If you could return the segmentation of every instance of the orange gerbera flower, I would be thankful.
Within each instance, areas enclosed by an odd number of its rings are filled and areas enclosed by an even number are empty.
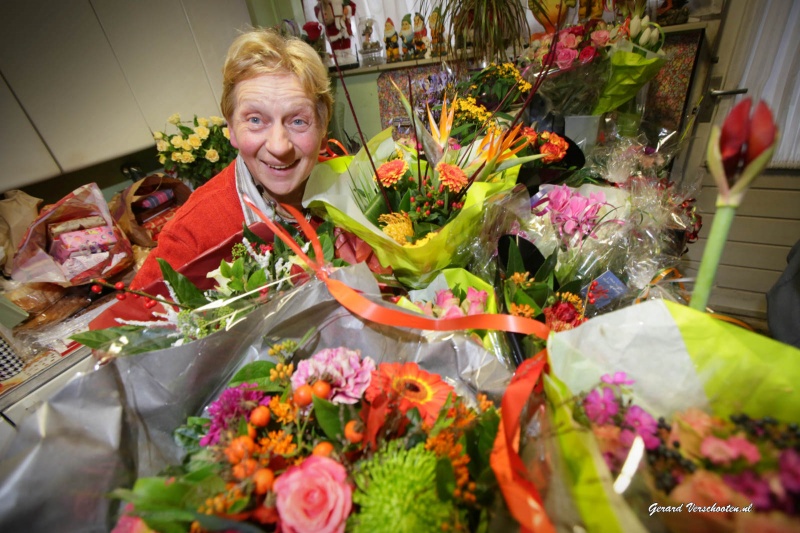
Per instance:
[[[408,165],[406,161],[402,159],[395,159],[395,160],[384,162],[377,170],[376,179],[381,185],[388,188],[392,186],[399,181],[408,170]]]
[[[435,168],[439,175],[439,181],[448,188],[451,192],[456,193],[460,191],[466,186],[468,179],[463,169],[455,165],[443,162],[439,162]]]
[[[370,402],[382,393],[387,395],[392,399],[399,399],[399,410],[404,413],[415,406],[419,411],[425,423],[433,424],[438,416],[449,395],[453,391],[453,387],[443,381],[439,375],[429,373],[419,368],[418,364],[411,362],[405,363],[381,363],[377,370],[373,372],[371,383],[365,393],[366,400]]]

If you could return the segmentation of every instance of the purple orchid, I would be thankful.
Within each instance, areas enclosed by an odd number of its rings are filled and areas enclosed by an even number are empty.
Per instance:
[[[608,423],[619,411],[619,407],[617,399],[611,389],[603,387],[602,391],[599,389],[592,390],[586,397],[584,401],[584,407],[586,414],[590,421],[596,424],[601,425]]]

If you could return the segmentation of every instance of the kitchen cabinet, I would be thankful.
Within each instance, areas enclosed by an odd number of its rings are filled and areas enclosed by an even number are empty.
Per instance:
[[[2,189],[33,183],[42,179],[77,170],[148,148],[153,145],[152,130],[163,130],[170,115],[180,113],[185,120],[197,115],[219,114],[219,97],[221,93],[221,70],[227,48],[237,32],[251,24],[245,0],[90,0],[26,1],[18,0],[6,3],[0,26],[0,72],[11,93],[11,100],[1,95],[4,111],[8,104],[17,103],[16,115],[30,121],[25,130],[39,134],[19,138],[13,146],[2,144],[2,160],[17,158],[21,166],[13,183],[3,178]],[[5,120],[0,124],[0,138],[17,135],[16,127]],[[42,147],[49,155],[42,160]]]

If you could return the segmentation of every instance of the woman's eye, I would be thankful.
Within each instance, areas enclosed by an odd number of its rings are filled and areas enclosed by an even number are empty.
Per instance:
[[[248,117],[248,122],[252,124],[260,124],[261,122],[260,118],[258,117],[250,117],[249,119]]]
[[[308,122],[306,120],[298,118],[297,118],[293,120],[293,124],[297,126],[303,126],[308,124]]]

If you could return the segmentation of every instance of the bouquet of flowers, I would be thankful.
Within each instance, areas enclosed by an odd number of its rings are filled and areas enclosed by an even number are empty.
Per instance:
[[[189,278],[177,272],[164,260],[159,261],[169,298],[164,298],[144,292],[126,288],[122,282],[111,285],[102,279],[92,286],[93,292],[100,292],[105,285],[117,290],[117,298],[127,306],[139,306],[152,313],[153,320],[118,319],[120,326],[78,333],[71,338],[93,349],[121,356],[143,353],[201,339],[217,331],[229,330],[255,308],[269,301],[273,296],[303,283],[309,279],[308,268],[289,247],[279,239],[269,243],[245,226],[241,240],[232,246],[231,261],[221,259],[219,267],[205,275],[215,284],[212,289],[203,291]],[[343,261],[334,258],[333,227],[329,222],[315,228],[324,253],[324,260],[335,266],[344,266]],[[292,226],[284,225],[302,251],[314,257],[309,243]]]
[[[523,56],[523,60],[529,63],[534,72],[538,72],[549,56],[554,54],[555,68],[543,74],[546,78],[539,87],[539,93],[550,102],[554,111],[564,115],[589,115],[598,101],[610,72],[607,50],[610,45],[624,36],[620,27],[609,27],[601,21],[594,20],[586,24],[567,27],[554,34],[547,34],[532,40],[531,45]]]
[[[174,134],[157,131],[153,135],[158,153],[159,163],[163,165],[166,172],[172,176],[188,180],[195,187],[203,184],[226,167],[237,156],[237,150],[230,144],[230,134],[223,118],[215,116],[208,118],[196,117],[190,122],[181,121],[179,114],[173,114],[167,121],[177,128],[178,132]]]
[[[245,522],[301,533],[323,531],[377,531],[391,524],[395,531],[437,531],[451,528],[474,531],[490,520],[487,510],[493,499],[494,480],[488,461],[499,421],[498,411],[485,395],[463,396],[438,375],[427,372],[414,363],[379,363],[347,347],[326,348],[295,365],[287,361],[298,345],[284,340],[268,350],[279,362],[257,361],[240,369],[202,417],[191,417],[175,434],[188,453],[181,466],[171,468],[163,476],[139,479],[131,490],[116,490],[115,495],[133,503],[128,512],[160,531],[197,531],[224,527],[242,530]]]
[[[319,165],[313,171],[306,188],[303,205],[323,210],[333,222],[353,233],[371,245],[383,266],[390,266],[402,282],[414,287],[428,283],[427,275],[449,265],[462,266],[465,259],[456,257],[477,234],[485,200],[494,194],[511,189],[515,184],[518,165],[543,157],[543,153],[518,159],[513,156],[528,145],[529,138],[520,134],[521,126],[505,132],[494,131],[466,146],[460,145],[450,137],[454,123],[455,103],[444,104],[438,124],[429,111],[429,132],[412,112],[412,106],[400,92],[404,106],[413,122],[419,143],[416,147],[394,142],[389,129],[374,137],[354,158],[338,158]]]

